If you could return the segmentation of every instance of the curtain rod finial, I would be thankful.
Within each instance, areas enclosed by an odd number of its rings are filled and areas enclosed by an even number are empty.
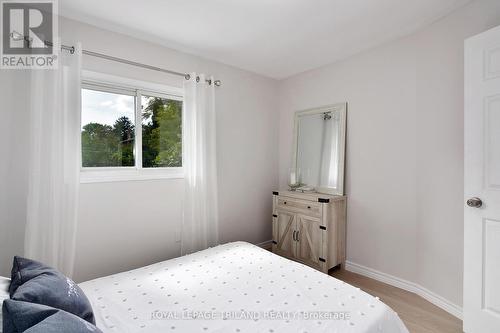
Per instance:
[[[215,86],[220,87],[221,85],[221,81],[219,80],[215,80],[214,82]]]

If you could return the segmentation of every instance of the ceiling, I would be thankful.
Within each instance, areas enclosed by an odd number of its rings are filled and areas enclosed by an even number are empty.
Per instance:
[[[380,44],[411,33],[446,15],[472,0],[146,0],[60,0],[60,15],[110,30],[123,33],[206,58],[279,79],[331,63]]]

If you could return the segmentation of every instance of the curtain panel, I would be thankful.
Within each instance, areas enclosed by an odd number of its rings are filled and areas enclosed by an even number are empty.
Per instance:
[[[25,256],[43,262],[56,268],[68,276],[72,276],[74,268],[76,230],[77,224],[79,192],[79,177],[81,161],[80,133],[81,65],[81,46],[77,44],[74,55],[62,50],[58,55],[59,59],[58,69],[44,70],[32,70],[31,77],[30,114],[30,152],[27,212],[27,222],[25,236]]]
[[[217,173],[216,166],[216,135],[215,90],[212,77],[208,78],[201,74],[192,73],[189,80],[185,80],[184,87],[185,92],[184,99],[184,122],[183,143],[184,157],[183,166],[185,173],[184,185],[183,218],[181,245],[181,251],[183,255],[207,248],[219,244],[218,217]],[[211,84],[205,80],[211,80]]]

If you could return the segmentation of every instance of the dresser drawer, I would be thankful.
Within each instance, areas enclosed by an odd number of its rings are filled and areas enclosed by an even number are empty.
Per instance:
[[[279,196],[277,200],[277,209],[282,210],[299,213],[301,213],[308,216],[321,217],[322,209],[322,205],[319,203],[309,201],[293,199],[287,197],[283,197]]]

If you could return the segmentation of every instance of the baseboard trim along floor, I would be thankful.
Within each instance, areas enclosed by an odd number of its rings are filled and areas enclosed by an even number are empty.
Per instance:
[[[345,270],[362,275],[373,279],[393,286],[416,294],[433,304],[441,308],[457,318],[462,319],[462,307],[459,306],[451,302],[429,290],[417,284],[379,271],[371,268],[348,261],[347,260]]]
[[[271,251],[272,245],[272,240],[270,240],[256,244],[255,245],[267,250]]]

